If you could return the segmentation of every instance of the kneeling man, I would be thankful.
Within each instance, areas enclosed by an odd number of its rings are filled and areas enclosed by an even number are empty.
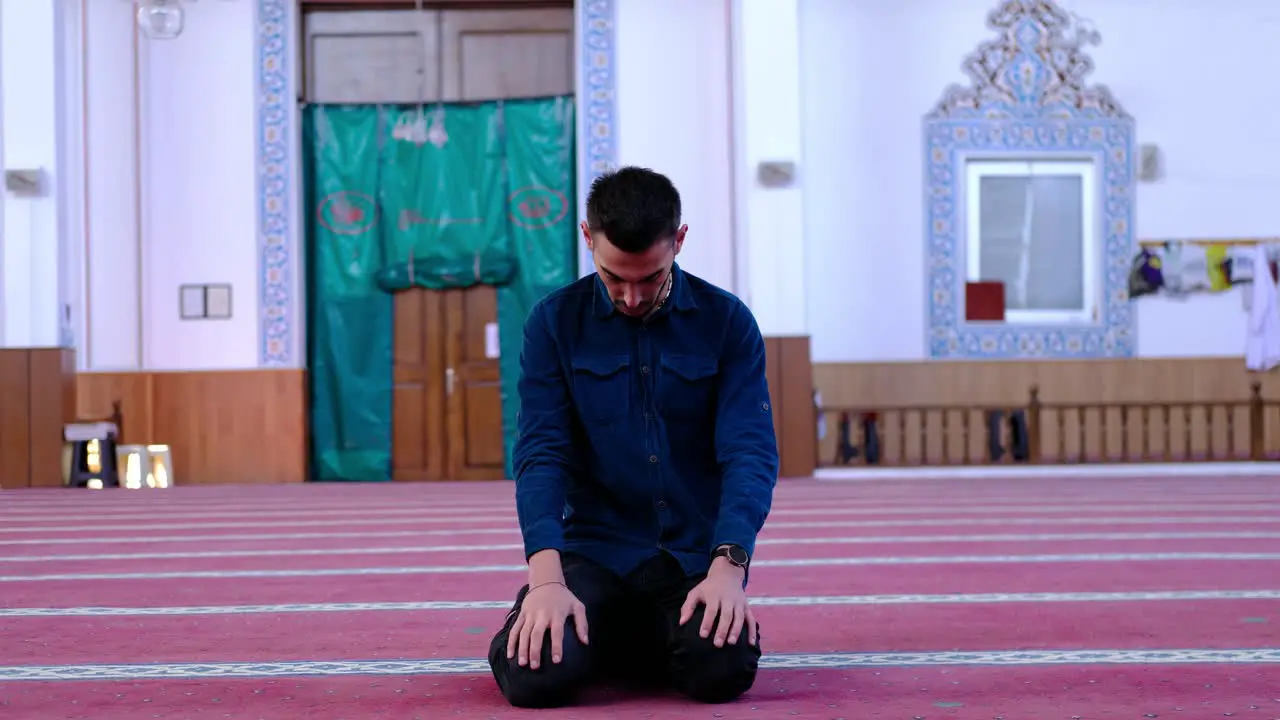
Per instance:
[[[586,684],[606,678],[674,688],[701,702],[733,701],[753,685],[761,655],[759,630],[744,594],[756,539],[769,511],[779,468],[766,376],[764,342],[752,313],[736,296],[683,271],[675,262],[686,236],[678,191],[666,177],[645,169],[624,168],[598,178],[590,189],[583,232],[597,272],[545,296],[527,318],[521,360],[519,433],[513,455],[517,508],[528,564],[528,580],[490,647],[489,660],[498,686],[511,704],[525,708],[569,705]]]

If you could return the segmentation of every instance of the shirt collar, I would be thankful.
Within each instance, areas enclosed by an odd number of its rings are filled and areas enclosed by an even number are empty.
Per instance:
[[[677,263],[673,263],[672,270],[672,287],[666,303],[653,317],[659,316],[673,308],[682,312],[693,310],[698,307],[686,275]],[[595,277],[595,283],[596,291],[594,299],[594,312],[596,317],[601,319],[609,317],[616,312],[615,308],[608,294],[607,289],[597,273]]]

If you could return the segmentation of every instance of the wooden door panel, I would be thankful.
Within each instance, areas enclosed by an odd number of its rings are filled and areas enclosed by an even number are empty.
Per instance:
[[[439,80],[438,13],[365,9],[348,12],[309,12],[303,18],[304,46],[301,89],[304,100],[314,103],[413,103],[437,101],[440,95]]]
[[[575,80],[574,62],[575,56],[574,11],[568,8],[552,9],[521,10],[447,10],[440,13],[441,33],[442,95],[445,101],[472,101],[553,96],[573,93]]]
[[[425,391],[421,386],[409,386],[397,384],[393,391],[392,456],[392,476],[394,480],[424,480],[431,479],[428,449],[423,441],[427,433],[426,426],[425,406],[426,402]]]
[[[496,290],[489,286],[477,286],[463,290],[448,291],[446,298],[447,335],[446,354],[452,378],[448,401],[449,473],[452,478],[462,480],[499,479],[505,477],[505,471],[498,359],[486,351],[487,326],[497,323]]]
[[[437,292],[420,289],[413,289],[396,294],[395,301],[395,332],[393,356],[393,437],[392,460],[393,478],[397,480],[436,480],[445,478],[444,375],[443,338],[445,334],[443,304]]]
[[[496,359],[487,357],[486,339],[488,326],[497,322],[497,295],[495,287],[478,286],[456,292],[454,296],[460,300],[460,322],[458,327],[461,337],[461,342],[457,363],[488,363],[492,361],[496,367]]]
[[[300,4],[305,12],[331,11],[335,8],[342,10],[399,9],[423,9],[431,11],[442,9],[487,10],[551,8],[562,8],[573,9],[574,0],[420,0],[343,0],[300,0]]]
[[[425,337],[423,331],[423,327],[426,320],[426,294],[416,289],[396,294],[394,305],[394,331],[393,360],[396,382],[424,382]]]
[[[501,407],[501,388],[498,368],[496,363],[490,366],[476,366],[471,369],[461,391],[464,395],[465,448],[463,462],[467,472],[473,471],[485,476],[500,478],[505,475],[505,449],[503,441],[503,427]]]

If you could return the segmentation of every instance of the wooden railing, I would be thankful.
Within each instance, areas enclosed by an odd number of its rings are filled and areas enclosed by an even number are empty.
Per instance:
[[[1268,428],[1280,429],[1280,403],[1263,400],[1260,383],[1254,382],[1248,399],[1222,401],[1058,403],[1041,402],[1038,387],[1031,386],[1026,404],[1015,406],[914,405],[873,408],[819,407],[820,428],[818,466],[894,466],[1257,461],[1280,458],[1280,438]]]

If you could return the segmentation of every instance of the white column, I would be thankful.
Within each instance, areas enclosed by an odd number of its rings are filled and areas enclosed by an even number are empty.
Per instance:
[[[690,230],[678,260],[683,269],[725,289],[736,292],[732,205],[733,185],[728,0],[614,0],[616,28],[614,58],[617,97],[614,124],[618,165],[641,165],[668,175],[682,196],[683,220]],[[680,52],[655,52],[654,38],[662,38],[662,48],[681,48]],[[585,92],[579,96],[590,105],[593,96]],[[587,254],[584,269],[594,271]],[[595,114],[589,106],[587,117]]]
[[[131,371],[145,369],[143,346],[142,266],[139,189],[139,117],[138,86],[144,69],[139,62],[141,40],[132,4],[127,2],[85,3],[84,64],[85,129],[84,208],[88,230],[84,246],[84,341],[76,357],[89,371]]]
[[[63,259],[69,239],[66,216],[59,207],[68,203],[66,168],[60,145],[67,90],[64,56],[62,0],[0,0],[0,92],[3,96],[1,119],[4,169],[40,171],[40,190],[30,196],[3,190],[3,243],[0,247],[3,282],[3,319],[1,343],[5,347],[55,347],[68,339],[72,289],[63,274]]]
[[[803,194],[799,20],[799,0],[731,0],[734,121],[735,211],[738,291],[752,309],[764,335],[807,335]],[[795,180],[784,186],[766,186],[759,181],[760,164],[765,163],[794,163],[797,173]]]

